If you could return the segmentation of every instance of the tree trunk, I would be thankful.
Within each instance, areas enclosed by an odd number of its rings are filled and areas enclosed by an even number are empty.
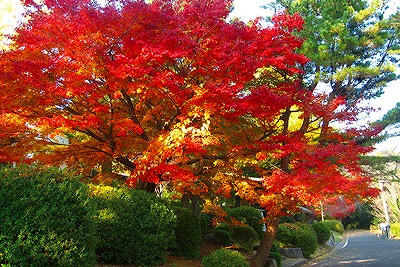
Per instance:
[[[266,264],[271,247],[277,232],[278,227],[280,220],[279,216],[278,218],[274,218],[266,223],[266,230],[260,244],[255,256],[251,259],[251,266],[254,267],[264,267]]]
[[[155,194],[156,185],[155,183],[143,182],[139,181],[138,186],[137,185],[136,189],[145,191],[150,193]]]
[[[183,195],[181,199],[181,206],[185,208],[191,209],[193,211],[197,218],[200,218],[200,200],[199,196],[193,195],[191,193],[187,193]]]

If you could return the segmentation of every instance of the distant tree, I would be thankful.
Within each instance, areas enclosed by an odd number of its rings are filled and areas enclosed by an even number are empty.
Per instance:
[[[398,153],[386,151],[376,155],[364,156],[362,158],[362,163],[364,167],[376,181],[377,187],[381,188],[380,195],[377,197],[372,199],[371,206],[373,209],[373,215],[380,220],[386,220],[387,215],[391,222],[400,222],[400,157]]]

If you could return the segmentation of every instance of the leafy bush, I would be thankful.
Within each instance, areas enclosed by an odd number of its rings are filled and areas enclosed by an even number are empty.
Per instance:
[[[214,239],[216,243],[221,245],[223,246],[227,246],[231,244],[232,237],[230,232],[222,228],[216,228],[214,234]]]
[[[390,229],[391,235],[393,235],[397,237],[400,236],[400,223],[394,223],[390,225]]]
[[[202,261],[202,263],[203,267],[250,267],[250,265],[246,258],[241,254],[238,251],[221,249],[219,250],[214,251],[209,255],[204,257]]]
[[[226,223],[219,223],[216,227],[215,229],[225,230],[226,231],[231,232],[231,226]]]
[[[95,262],[96,230],[92,216],[93,208],[89,199],[88,188],[65,172],[55,169],[46,169],[37,167],[21,166],[17,168],[10,168],[4,167],[0,169],[0,265],[11,266],[66,266],[94,266]]]
[[[282,256],[280,252],[280,250],[278,246],[274,241],[273,243],[269,253],[269,258],[271,258],[275,259],[276,262],[278,266],[279,267],[283,266],[282,265]]]
[[[254,229],[252,227],[248,226],[238,226],[232,228],[232,241],[241,248],[247,251],[252,251],[254,247],[260,239],[258,235]]]
[[[281,246],[286,246],[291,245],[291,244],[293,237],[293,233],[295,225],[294,223],[283,223],[279,225],[278,228],[275,239]]]
[[[200,216],[200,222],[201,232],[202,236],[204,236],[208,234],[213,232],[214,228],[212,222],[213,215],[208,214],[204,213],[201,213]]]
[[[229,210],[229,215],[238,220],[248,225],[254,229],[259,236],[259,238],[261,238],[263,234],[263,227],[262,220],[263,218],[260,212],[257,208],[249,206],[240,206]]]
[[[330,238],[331,236],[331,232],[328,226],[322,222],[317,222],[312,225],[312,226],[317,235],[318,242],[321,244],[323,244],[327,242]]]
[[[173,254],[180,256],[187,258],[198,258],[200,255],[201,242],[202,242],[200,227],[200,223],[193,211],[185,208],[176,208],[175,212],[177,219],[177,226],[175,235],[176,239],[175,245],[173,248]]]
[[[301,223],[285,223],[279,225],[278,230],[276,237],[277,241],[287,246],[300,247],[302,250],[304,257],[309,258],[316,250],[318,245],[317,236],[315,232],[312,227],[307,224]]]
[[[92,186],[92,193],[98,207],[97,219],[99,227],[98,235],[100,239],[100,243],[96,251],[101,261],[133,264],[142,265],[156,265],[165,262],[168,248],[172,246],[174,242],[174,234],[176,222],[176,218],[174,212],[165,204],[163,200],[143,191],[126,188],[116,188],[105,186]]]
[[[271,247],[270,252],[273,252],[280,253],[280,249],[276,242],[273,242],[272,246]]]
[[[279,253],[270,251],[269,256],[267,257],[275,259],[276,262],[278,267],[281,267],[282,265],[282,255]]]
[[[326,220],[323,222],[330,230],[335,231],[342,234],[344,233],[344,227],[342,223],[340,221],[336,220]]]

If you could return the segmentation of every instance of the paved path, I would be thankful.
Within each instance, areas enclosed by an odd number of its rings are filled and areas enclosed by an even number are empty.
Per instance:
[[[390,239],[378,239],[375,233],[368,231],[352,231],[345,235],[343,241],[330,253],[326,256],[307,263],[301,266],[324,267],[334,267],[338,266],[353,267],[400,267],[400,240]]]

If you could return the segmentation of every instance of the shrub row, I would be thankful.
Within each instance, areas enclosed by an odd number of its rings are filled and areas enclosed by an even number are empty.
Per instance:
[[[162,200],[151,194],[126,188],[116,188],[104,186],[89,186],[82,183],[77,179],[57,169],[44,169],[23,166],[16,168],[0,167],[0,266],[94,266],[97,260],[109,263],[127,263],[139,265],[154,265],[164,262],[168,252],[191,258],[199,256],[201,236],[199,222],[191,211],[183,209],[172,209]]]

